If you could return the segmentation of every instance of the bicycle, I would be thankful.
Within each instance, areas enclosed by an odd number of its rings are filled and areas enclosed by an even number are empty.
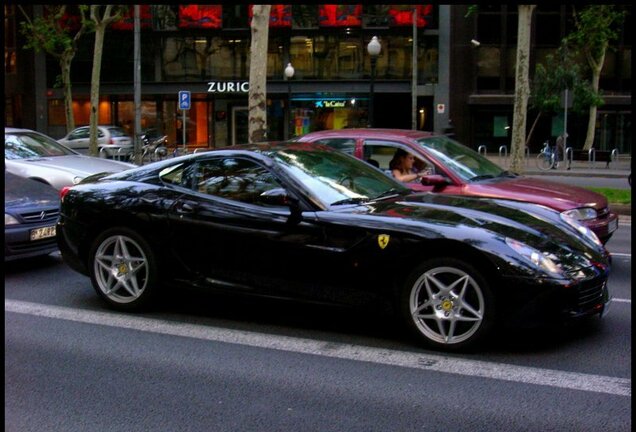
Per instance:
[[[537,167],[541,170],[548,170],[553,168],[558,165],[556,150],[555,148],[550,147],[549,143],[550,142],[546,141],[543,148],[537,156]]]

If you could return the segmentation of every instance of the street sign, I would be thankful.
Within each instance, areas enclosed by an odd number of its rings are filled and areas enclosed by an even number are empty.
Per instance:
[[[189,91],[179,91],[178,95],[179,103],[179,109],[184,110],[189,110],[191,107],[191,92]]]

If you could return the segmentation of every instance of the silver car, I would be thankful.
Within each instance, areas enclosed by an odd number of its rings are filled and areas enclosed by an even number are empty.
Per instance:
[[[133,151],[133,142],[131,138],[122,127],[111,125],[97,125],[97,146],[101,156],[114,157],[128,157]],[[56,141],[82,154],[87,154],[89,149],[90,137],[90,126],[81,126],[68,133],[66,136]]]
[[[137,166],[129,163],[82,155],[57,142],[52,138],[33,130],[12,128],[5,127],[5,170],[21,177],[31,178],[48,184],[59,190],[65,186],[71,186],[78,183],[84,178],[91,175],[104,172],[115,173]]]

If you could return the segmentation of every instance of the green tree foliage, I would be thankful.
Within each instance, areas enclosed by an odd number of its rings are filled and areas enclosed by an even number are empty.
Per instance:
[[[589,82],[585,80],[580,66],[577,62],[575,56],[564,42],[559,48],[555,54],[548,55],[543,63],[537,63],[531,89],[530,108],[537,112],[535,119],[526,139],[526,146],[530,140],[540,117],[544,114],[555,114],[563,110],[561,95],[568,88],[572,104],[572,111],[582,113],[592,105],[600,105],[603,101],[592,88]]]
[[[61,73],[56,79],[56,83],[63,88],[67,133],[75,128],[72,105],[71,64],[77,50],[77,42],[83,34],[93,31],[93,27],[85,16],[88,7],[84,5],[78,6],[80,16],[79,27],[76,31],[72,30],[65,19],[67,11],[67,5],[53,5],[43,6],[43,15],[31,18],[19,4],[18,6],[25,20],[20,23],[20,31],[26,37],[27,42],[23,48],[28,49],[33,49],[37,52],[44,52],[58,60]]]
[[[575,30],[566,38],[566,42],[584,54],[591,73],[591,88],[599,95],[599,83],[602,69],[604,65],[606,52],[610,48],[610,44],[618,38],[618,27],[624,20],[626,13],[615,5],[589,5],[584,7],[578,12],[574,9]],[[583,149],[587,150],[592,149],[595,131],[597,108],[598,104],[590,104],[589,109],[589,116],[587,134]]]

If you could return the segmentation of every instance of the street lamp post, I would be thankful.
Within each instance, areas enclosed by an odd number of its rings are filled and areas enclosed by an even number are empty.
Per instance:
[[[367,46],[367,50],[370,57],[371,72],[370,87],[369,112],[369,120],[368,124],[370,128],[374,126],[374,85],[376,69],[376,64],[377,58],[380,53],[381,49],[381,45],[378,40],[377,36],[373,36],[371,40]]]
[[[285,129],[287,133],[285,138],[289,139],[291,135],[291,124],[292,120],[291,101],[291,79],[293,78],[295,71],[291,63],[288,63],[284,71],[285,76],[287,81],[288,98],[287,99],[287,120]]]

